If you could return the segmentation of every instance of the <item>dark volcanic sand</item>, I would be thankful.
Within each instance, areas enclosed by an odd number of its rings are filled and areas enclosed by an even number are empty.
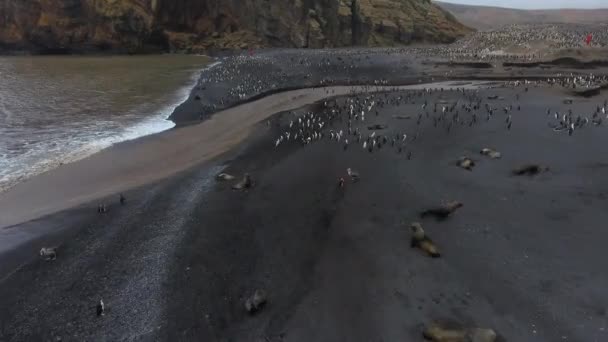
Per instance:
[[[324,50],[300,49],[258,50],[252,55],[245,53],[217,59],[218,64],[202,72],[200,80],[187,101],[178,107],[170,117],[178,126],[200,122],[218,111],[271,94],[288,90],[331,85],[402,85],[449,80],[472,79],[546,79],[550,77],[593,74],[604,75],[608,72],[608,68],[600,62],[606,58],[605,54],[598,54],[596,64],[588,65],[571,57],[572,62],[564,65],[549,60],[547,65],[553,64],[554,68],[544,68],[544,62],[536,61],[535,67],[503,67],[503,62],[509,60],[497,56],[489,62],[476,60],[462,60],[447,45],[428,48],[391,48],[381,49],[360,48],[328,49]]]
[[[570,136],[550,130],[545,108],[590,115],[600,99],[575,99],[573,106],[562,105],[563,94],[555,90],[489,89],[481,94],[504,96],[506,100],[483,101],[500,108],[515,102],[515,93],[521,93],[522,111],[513,110],[513,128],[507,132],[501,110],[487,123],[484,115],[474,127],[434,128],[431,120],[422,120],[419,138],[405,149],[414,153],[411,161],[388,145],[370,154],[354,143],[344,152],[341,144],[326,140],[303,147],[294,143],[274,147],[274,141],[292,117],[286,112],[260,128],[240,150],[167,180],[127,193],[128,203],[124,208],[113,203],[107,216],[95,214],[95,204],[61,213],[31,224],[49,222],[65,228],[64,234],[20,248],[34,256],[42,245],[60,243],[58,260],[50,262],[34,259],[0,282],[0,340],[51,340],[59,335],[64,340],[271,341],[421,341],[421,326],[435,319],[493,328],[507,341],[608,341],[608,277],[604,246],[608,233],[605,229],[608,183],[605,176],[608,164],[606,127],[588,125]],[[461,200],[465,206],[447,221],[422,220],[427,233],[439,247],[443,258],[433,260],[410,248],[409,222],[417,221],[419,210],[449,200]],[[361,128],[377,123],[389,125],[388,132],[414,134],[422,97],[414,104],[384,107],[378,117],[368,114]],[[232,192],[229,183],[217,183],[211,178],[221,164],[228,164],[227,171],[238,175],[250,171],[257,185],[249,192]],[[269,305],[253,318],[245,314],[242,301],[258,287],[269,292]],[[511,177],[510,169],[530,161],[551,166],[551,172],[535,177]],[[337,180],[350,166],[361,173],[361,181],[338,190]],[[454,161],[465,154],[479,162],[471,173],[455,166]],[[503,159],[491,160],[477,154],[482,147],[492,147],[503,153]],[[94,306],[101,297],[107,305],[106,316],[97,319]],[[392,120],[394,114],[412,114],[413,120]],[[454,92],[444,92],[445,101],[462,97]],[[343,130],[346,124],[335,122],[332,126]]]

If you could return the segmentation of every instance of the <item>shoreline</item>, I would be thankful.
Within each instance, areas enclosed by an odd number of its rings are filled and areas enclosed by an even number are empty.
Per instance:
[[[116,113],[132,115],[139,113],[140,117],[127,124],[116,121],[117,127],[112,134],[98,136],[99,130],[92,128],[88,130],[88,136],[80,137],[81,144],[77,145],[71,150],[64,150],[44,158],[40,157],[20,163],[18,158],[8,160],[11,166],[15,164],[15,171],[2,176],[0,183],[0,193],[6,192],[11,188],[27,180],[57,168],[86,158],[102,151],[116,144],[155,134],[171,129],[176,126],[175,122],[169,119],[178,107],[188,100],[202,73],[207,69],[215,65],[214,59],[204,55],[193,56],[197,61],[198,66],[193,65],[183,72],[184,78],[173,88],[163,93],[168,95],[166,100],[154,107],[150,106],[146,107],[146,103],[142,102],[131,108],[124,109]],[[61,56],[62,59],[71,57],[81,61],[87,58],[98,58],[95,56]],[[142,58],[152,58],[157,59],[172,58],[168,55],[149,55]],[[124,60],[132,57],[119,55],[108,57]],[[34,151],[35,156],[42,155],[42,152]],[[141,57],[135,57],[139,62]],[[49,58],[47,55],[41,58]],[[145,112],[150,115],[144,116]]]
[[[454,81],[438,83],[430,83],[400,86],[344,86],[308,88],[278,93],[219,112],[199,124],[179,127],[116,144],[81,160],[60,167],[34,177],[0,194],[0,205],[8,214],[0,216],[0,231],[10,229],[15,226],[60,211],[69,209],[91,201],[157,181],[210,160],[227,152],[246,138],[256,124],[280,112],[291,110],[331,97],[350,94],[353,90],[364,91],[383,92],[399,89],[419,89],[427,87],[446,85]],[[196,146],[206,145],[199,151],[195,150]],[[75,183],[80,185],[77,187],[70,186]],[[252,111],[258,115],[248,115]]]

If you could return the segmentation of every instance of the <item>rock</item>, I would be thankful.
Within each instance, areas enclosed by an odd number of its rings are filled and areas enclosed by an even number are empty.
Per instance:
[[[254,294],[248,298],[245,302],[245,307],[246,311],[250,314],[254,314],[258,312],[264,307],[267,302],[267,293],[263,290],[259,289],[254,292]]]
[[[382,130],[387,128],[388,126],[386,125],[376,124],[374,125],[368,126],[368,130]]]
[[[45,259],[46,261],[55,260],[57,256],[56,249],[57,248],[41,248],[39,255]]]
[[[518,176],[527,175],[532,176],[545,172],[549,170],[549,167],[541,165],[535,164],[527,164],[513,170],[512,172],[513,174]]]
[[[69,0],[58,1],[38,0],[3,0],[0,10],[0,40],[2,48],[13,50],[18,49],[36,52],[77,52],[87,50],[101,50],[138,52],[157,51],[193,51],[202,46],[218,47],[225,36],[235,35],[239,39],[220,45],[235,48],[244,43],[250,46],[299,47],[303,46],[318,47],[370,46],[404,44],[415,41],[444,43],[453,41],[469,32],[469,28],[461,24],[451,15],[429,0],[290,0],[278,1],[256,0],[182,0],[178,1],[158,0]]]

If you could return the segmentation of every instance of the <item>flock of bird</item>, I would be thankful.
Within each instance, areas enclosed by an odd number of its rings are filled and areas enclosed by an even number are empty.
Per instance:
[[[389,91],[374,93],[361,93],[343,98],[329,99],[320,106],[318,110],[308,111],[302,114],[292,113],[277,126],[282,131],[274,140],[274,149],[288,143],[306,145],[325,141],[336,145],[345,151],[352,148],[371,153],[382,151],[404,152],[408,160],[412,159],[412,143],[417,140],[425,129],[421,129],[422,125],[442,130],[447,134],[457,127],[470,127],[498,120],[498,125],[509,131],[522,108],[521,97],[528,93],[530,87],[551,87],[559,84],[567,88],[574,82],[584,82],[573,78],[569,80],[519,81],[505,83],[503,87],[515,89],[513,99],[508,100],[497,95],[486,96],[493,91],[481,91],[474,89],[457,88],[448,90],[438,88],[402,91]],[[574,114],[572,109],[562,112],[547,108],[548,126],[556,132],[566,132],[571,135],[589,125],[601,126],[604,120],[608,120],[608,99],[597,105],[593,113]],[[425,233],[421,223],[413,222],[410,227],[412,231],[412,247],[417,247],[432,257],[441,257],[437,247]],[[441,220],[445,219],[462,207],[462,203],[456,201],[423,211],[420,218],[431,216]],[[511,170],[515,176],[534,175],[550,170],[547,166],[535,164],[526,164]],[[387,119],[384,109],[388,107],[398,108],[404,105],[414,105],[417,111],[404,115],[394,115]],[[385,124],[391,120],[411,120],[407,131],[394,130],[390,133],[385,133],[392,128]],[[466,155],[456,160],[455,165],[470,171],[475,167],[475,161]],[[498,159],[502,157],[501,152],[485,147],[478,152],[491,159]],[[360,173],[349,167],[346,174],[354,183],[360,180]],[[345,187],[345,179],[338,178],[338,187]],[[564,104],[572,104],[573,100],[566,100]]]
[[[325,101],[320,112],[309,111],[301,115],[294,114],[285,128],[274,141],[275,149],[288,142],[296,142],[306,145],[320,141],[331,141],[341,146],[344,150],[357,146],[371,153],[384,148],[393,148],[399,153],[406,151],[408,143],[417,140],[421,132],[418,128],[425,122],[429,122],[435,128],[444,129],[448,135],[453,128],[460,126],[470,127],[492,121],[498,115],[502,115],[505,129],[510,130],[513,125],[515,113],[522,111],[519,93],[511,104],[498,106],[496,102],[506,99],[496,96],[482,97],[479,91],[458,88],[449,92],[456,92],[461,98],[457,100],[440,100],[444,90],[427,88],[423,90],[409,91],[393,93],[386,92],[351,96],[342,101],[335,99]],[[548,126],[556,132],[564,131],[571,135],[577,130],[589,125],[600,126],[607,119],[608,100],[595,108],[595,113],[575,115],[571,108],[566,112],[553,111],[548,107],[545,112],[550,118]],[[415,120],[415,126],[409,131],[382,133],[389,128],[386,124],[376,123],[384,107],[390,106],[397,107],[401,105],[414,103],[420,101],[418,112],[410,115],[393,115],[393,119]],[[514,88],[523,88],[523,93],[528,92],[528,87],[533,83],[516,81],[508,85]],[[409,150],[407,155],[410,160],[413,152]],[[386,122],[386,117],[379,120]]]
[[[564,49],[574,49],[586,46],[585,38],[591,33],[593,38],[590,44],[594,47],[608,47],[608,26],[604,24],[514,24],[497,29],[486,31],[478,31],[461,39],[446,47],[435,47],[433,52],[440,56],[449,56],[453,59],[468,59],[472,58],[486,60],[518,60],[522,59],[533,60],[545,57],[543,52]],[[528,51],[529,52],[514,54],[505,51],[523,51]]]

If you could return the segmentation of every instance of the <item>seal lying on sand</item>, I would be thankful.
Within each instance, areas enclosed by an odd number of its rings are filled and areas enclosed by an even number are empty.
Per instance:
[[[456,201],[452,201],[443,206],[436,208],[432,208],[424,211],[419,215],[423,218],[427,216],[432,216],[438,219],[445,219],[448,217],[458,209],[464,205],[461,203]]]
[[[475,165],[475,163],[472,159],[462,156],[457,162],[457,166],[458,166],[469,171],[472,171],[472,169]]]
[[[56,248],[42,248],[39,253],[46,261],[53,260],[55,260],[57,255],[56,250]]]
[[[241,181],[236,184],[231,188],[234,190],[243,190],[248,189],[252,187],[253,183],[249,174],[247,173],[246,173]]]
[[[487,156],[493,159],[497,159],[501,158],[501,153],[492,149],[488,148],[483,148],[480,152],[481,155]]]
[[[430,256],[434,258],[439,258],[440,254],[437,248],[430,238],[427,237],[420,223],[415,222],[410,225],[412,232],[411,247],[420,249]]]
[[[259,290],[259,289],[255,291],[253,295],[248,298],[245,302],[245,307],[246,311],[250,314],[254,314],[257,312],[266,304],[267,300],[267,295],[265,291],[263,290]]]
[[[513,170],[512,173],[517,176],[528,175],[532,176],[549,170],[549,167],[536,164],[527,164]]]
[[[480,328],[462,329],[464,328],[456,329],[447,329],[435,323],[428,327],[422,332],[425,339],[435,342],[494,342],[498,335],[491,329]]]

